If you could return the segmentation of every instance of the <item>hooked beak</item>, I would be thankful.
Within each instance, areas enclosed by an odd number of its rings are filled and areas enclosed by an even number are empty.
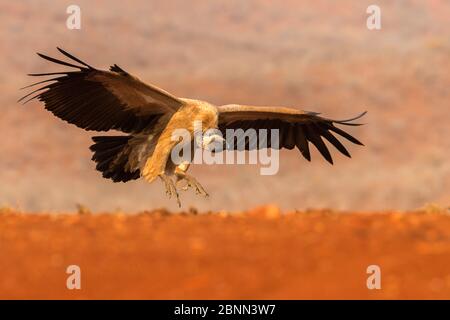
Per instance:
[[[212,152],[221,151],[225,150],[228,148],[228,144],[226,140],[222,136],[218,135],[214,135],[209,137],[203,141],[203,147],[208,150]]]

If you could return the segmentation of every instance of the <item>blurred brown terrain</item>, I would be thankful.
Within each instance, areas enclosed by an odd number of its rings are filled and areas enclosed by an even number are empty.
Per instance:
[[[297,151],[282,152],[280,172],[274,176],[260,176],[257,166],[196,166],[192,170],[212,196],[208,201],[188,193],[181,196],[186,209],[192,205],[202,210],[242,210],[265,203],[275,203],[284,209],[327,208],[351,210],[415,209],[428,202],[446,206],[450,203],[449,119],[450,49],[450,3],[446,1],[378,1],[382,14],[382,30],[370,31],[366,29],[367,8],[373,1],[224,1],[142,1],[127,4],[122,1],[78,1],[82,14],[82,30],[68,30],[65,25],[69,1],[0,1],[0,93],[1,111],[0,204],[9,205],[25,210],[72,210],[77,202],[95,210],[149,210],[161,207],[176,208],[175,202],[167,199],[159,181],[151,185],[141,181],[118,185],[101,178],[90,158],[90,137],[99,133],[85,132],[54,118],[38,101],[22,106],[15,102],[23,94],[17,89],[33,82],[26,74],[32,72],[61,71],[56,67],[38,58],[35,51],[57,56],[55,47],[59,46],[97,67],[105,68],[115,63],[143,80],[157,85],[178,96],[202,99],[218,104],[232,103],[291,106],[321,112],[328,117],[346,118],[368,109],[365,126],[350,130],[367,145],[363,148],[349,145],[353,160],[335,153],[335,166],[330,166],[315,152],[312,163],[305,162]]]
[[[83,298],[96,299],[448,299],[450,295],[450,211],[432,207],[412,212],[339,212],[328,210],[316,210],[281,213],[274,205],[243,212],[196,213],[192,212],[176,214],[161,210],[136,214],[110,213],[96,214],[29,214],[3,210],[0,214],[0,251],[6,259],[0,259],[0,299],[79,299]],[[80,266],[81,290],[67,290],[66,285],[68,265]],[[381,289],[368,290],[367,285],[367,268],[370,264],[379,266],[381,273]]]

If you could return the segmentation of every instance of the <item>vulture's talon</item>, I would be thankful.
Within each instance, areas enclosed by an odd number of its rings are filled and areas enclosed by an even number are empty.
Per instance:
[[[177,184],[182,181],[186,181],[186,185],[183,188],[183,190],[187,190],[189,188],[193,188],[195,191],[196,195],[201,195],[205,197],[208,197],[209,195],[198,181],[193,177],[184,173],[178,173],[177,176]]]

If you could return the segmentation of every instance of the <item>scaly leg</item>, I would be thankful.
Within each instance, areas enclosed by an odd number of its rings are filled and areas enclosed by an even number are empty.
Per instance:
[[[181,203],[177,189],[175,184],[172,179],[168,176],[164,174],[160,174],[159,176],[164,183],[165,185],[166,193],[169,197],[170,199],[174,194],[176,197],[178,206],[181,207]]]
[[[209,195],[200,183],[194,177],[187,174],[186,173],[187,169],[189,168],[189,164],[180,164],[175,170],[175,175],[177,178],[176,183],[178,186],[181,182],[185,182],[186,184],[185,186],[180,189],[185,190],[187,190],[189,187],[195,189],[195,193],[204,196],[205,198],[209,197]]]

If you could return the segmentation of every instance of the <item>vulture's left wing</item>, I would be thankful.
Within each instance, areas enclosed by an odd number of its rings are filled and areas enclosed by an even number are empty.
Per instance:
[[[125,132],[138,132],[151,127],[158,118],[165,114],[176,112],[183,104],[181,100],[159,88],[144,83],[116,65],[110,66],[110,71],[98,70],[63,50],[58,48],[61,53],[78,64],[63,61],[41,54],[39,56],[54,63],[78,69],[74,71],[30,74],[32,76],[56,76],[49,79],[35,83],[25,88],[44,83],[50,82],[18,100],[27,102],[36,98],[45,103],[45,108],[58,117],[70,123],[87,130],[104,131],[115,129]]]
[[[335,125],[357,126],[362,124],[351,122],[362,117],[366,112],[363,113],[351,119],[343,120],[334,120],[320,117],[318,113],[303,111],[291,108],[279,107],[268,107],[233,105],[218,106],[219,114],[219,129],[226,138],[226,129],[240,129],[244,130],[251,129],[279,129],[279,149],[283,148],[292,149],[296,146],[307,160],[311,160],[309,147],[309,143],[313,144],[328,162],[333,163],[331,155],[327,147],[322,138],[326,139],[343,154],[350,157],[350,154],[340,141],[336,138],[334,134],[345,138],[351,142],[359,145],[363,145],[360,141],[355,138]],[[229,145],[233,145],[237,150],[249,150],[257,148],[261,146],[259,139],[264,139],[256,134],[256,141],[250,141],[245,135],[240,139],[247,139],[238,142],[239,138],[232,142],[228,140]],[[270,131],[267,134],[267,141],[264,141],[266,147],[272,147],[273,143],[271,139]]]

